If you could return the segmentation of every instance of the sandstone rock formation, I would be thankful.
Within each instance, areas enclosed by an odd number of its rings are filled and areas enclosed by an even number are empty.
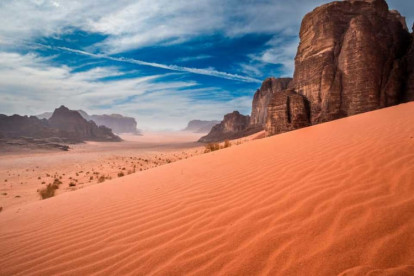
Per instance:
[[[264,127],[266,123],[267,113],[268,109],[267,108],[271,99],[275,93],[279,92],[283,90],[287,89],[289,84],[293,80],[290,78],[277,78],[272,77],[266,79],[262,84],[260,89],[258,89],[254,95],[252,106],[251,118],[250,123],[253,126],[257,126]]]
[[[310,114],[309,103],[307,99],[303,96],[297,93],[292,90],[284,90],[284,91],[275,93],[270,102],[268,106],[268,112],[269,116],[267,117],[266,128],[267,132],[272,133],[281,133],[308,126],[310,125]]]
[[[212,120],[213,121],[197,120],[191,120],[188,124],[184,131],[188,131],[196,133],[206,133],[210,132],[212,128],[216,125],[220,123],[220,121]]]
[[[411,39],[407,29],[404,18],[396,11],[389,11],[387,3],[383,0],[345,0],[334,2],[321,6],[305,16],[302,22],[300,33],[300,43],[295,60],[295,71],[293,80],[289,86],[290,92],[275,93],[268,109],[268,116],[266,126],[266,134],[271,135],[309,125],[328,121],[397,104],[404,100],[414,100],[414,53],[413,46],[408,50]],[[292,109],[284,102],[294,99],[296,108]],[[305,112],[306,100],[309,102],[309,115],[306,119]],[[298,94],[303,95],[305,99],[300,99]]]
[[[296,92],[306,96],[310,102],[312,123],[319,123],[392,105],[397,104],[401,94],[403,73],[401,60],[405,54],[409,38],[408,33],[401,22],[401,16],[396,11],[390,12],[387,3],[383,0],[349,0],[326,4],[306,15],[302,23],[300,33],[300,43],[295,60],[295,71],[292,86]]]
[[[111,129],[104,126],[97,126],[95,122],[86,120],[82,117],[78,111],[70,110],[64,106],[62,106],[54,110],[52,117],[48,120],[49,124],[52,128],[58,129],[65,134],[65,136],[70,138],[83,140],[106,141],[120,141],[121,139],[117,136],[112,133]]]
[[[217,142],[222,141],[228,139],[234,139],[249,135],[250,116],[246,116],[241,114],[237,111],[233,112],[225,115],[223,120],[221,123],[214,126],[209,133],[209,134],[201,138],[200,138],[199,142]]]

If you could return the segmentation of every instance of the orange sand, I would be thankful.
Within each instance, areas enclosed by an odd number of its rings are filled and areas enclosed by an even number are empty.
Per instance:
[[[307,128],[180,161],[141,172],[52,198],[5,210],[0,213],[0,275],[81,275],[93,273],[107,275],[256,275],[414,275],[414,102]]]

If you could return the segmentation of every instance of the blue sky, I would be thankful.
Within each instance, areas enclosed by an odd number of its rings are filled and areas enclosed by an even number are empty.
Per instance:
[[[137,1],[123,0],[87,0],[83,1],[55,0],[2,0],[0,6],[0,114],[36,114],[51,110],[63,104],[73,109],[82,109],[91,114],[116,113],[136,117],[140,129],[182,129],[190,119],[221,119],[225,113],[237,110],[245,114],[250,114],[252,96],[263,80],[270,76],[280,77],[293,75],[293,60],[296,53],[300,23],[303,16],[317,6],[330,1],[318,0],[263,1],[259,0],[201,0],[193,1],[141,0]],[[410,0],[388,0],[390,8],[399,10],[406,17],[409,27],[413,24],[414,5]]]

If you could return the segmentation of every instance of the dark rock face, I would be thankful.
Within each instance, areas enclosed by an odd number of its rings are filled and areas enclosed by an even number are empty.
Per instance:
[[[277,134],[293,130],[305,127],[310,125],[310,114],[309,103],[307,99],[303,96],[297,93],[292,90],[286,90],[281,92],[275,93],[271,101],[268,106],[268,115],[266,125],[266,131],[268,135]]]
[[[92,121],[87,121],[76,111],[72,111],[63,106],[59,107],[61,108],[56,109],[52,116],[49,120],[44,119],[40,119],[35,116],[24,116],[14,115],[12,116],[0,115],[0,136],[6,139],[19,139],[23,137],[38,139],[49,139],[45,142],[72,143],[78,143],[86,140],[97,141],[120,141],[121,139],[117,136],[113,134],[111,130],[103,126],[99,127]]]
[[[407,77],[404,86],[404,94],[402,98],[403,101],[414,101],[414,24],[413,27],[413,32],[411,38],[411,42],[409,50],[405,58],[405,62],[407,70]]]
[[[184,131],[188,131],[196,133],[206,133],[210,132],[212,128],[216,125],[220,123],[220,121],[214,121],[216,120],[211,121],[197,120],[193,120],[191,121],[190,121]]]
[[[76,110],[85,120],[89,121],[93,121],[99,126],[104,126],[111,129],[114,133],[128,133],[139,134],[139,131],[137,129],[137,123],[135,119],[131,117],[127,117],[119,114],[115,114],[107,115],[106,114],[100,115],[88,115],[85,111],[81,110]],[[46,112],[35,116],[41,119],[50,119],[53,113],[51,112]]]
[[[41,120],[34,116],[23,116],[17,115],[7,116],[0,114],[0,133],[3,138],[9,138],[30,137],[37,138],[58,137],[62,135],[59,130],[51,128],[50,127],[47,120]]]
[[[242,137],[257,132],[252,129],[249,129],[250,120],[250,116],[246,116],[241,114],[237,111],[233,112],[225,115],[223,120],[221,123],[214,126],[209,133],[209,134],[201,138],[200,138],[199,142],[217,142],[222,141],[228,139],[234,139]]]
[[[307,97],[310,102],[311,116],[312,123],[319,123],[392,105],[397,104],[402,93],[404,72],[402,60],[407,48],[409,37],[408,33],[402,23],[402,17],[395,11],[389,12],[387,3],[383,0],[350,0],[346,1],[335,2],[324,5],[307,14],[303,20],[300,33],[300,43],[295,60],[295,72],[292,87],[298,93]]]
[[[293,80],[290,78],[279,78],[277,79],[272,77],[266,79],[262,84],[261,88],[257,90],[254,96],[252,106],[252,110],[250,124],[253,126],[257,126],[264,127],[266,123],[267,114],[268,110],[267,108],[271,99],[274,94],[283,90],[287,89],[289,84]]]
[[[65,133],[66,136],[75,139],[85,140],[104,141],[120,141],[120,138],[112,133],[111,129],[104,126],[97,126],[95,122],[91,121],[86,121],[77,111],[73,111],[63,106],[62,106],[54,110],[52,117],[48,121],[50,126],[61,131]]]
[[[82,117],[88,121],[92,120],[99,126],[104,126],[110,128],[113,132],[118,133],[130,133],[137,134],[139,133],[137,129],[137,123],[135,119],[131,117],[126,117],[122,115],[118,114],[114,114],[108,115],[105,114],[101,115],[89,115],[85,112],[81,110],[77,111],[80,113]]]

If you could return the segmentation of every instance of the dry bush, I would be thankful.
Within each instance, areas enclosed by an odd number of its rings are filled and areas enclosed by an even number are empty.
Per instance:
[[[55,194],[55,190],[58,189],[58,185],[54,184],[48,184],[47,186],[39,191],[39,193],[42,199],[46,199],[54,196]]]
[[[224,143],[224,148],[227,148],[231,146],[231,142],[229,140],[225,140]]]
[[[123,172],[119,172],[118,175],[118,177],[123,177],[124,175],[124,173]]]
[[[105,179],[105,175],[104,177],[103,175],[98,178],[98,183],[100,183],[104,182],[106,178]]]
[[[207,143],[209,144],[205,145],[205,153],[215,151],[220,149],[220,145],[217,143]]]

